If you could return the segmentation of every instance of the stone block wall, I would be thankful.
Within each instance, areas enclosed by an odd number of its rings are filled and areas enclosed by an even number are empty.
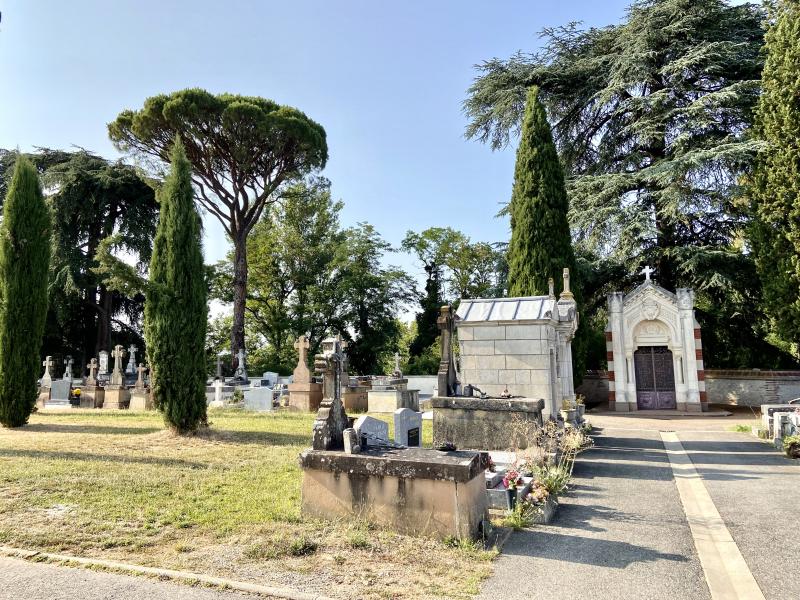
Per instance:
[[[709,403],[748,406],[759,406],[763,404],[782,404],[800,396],[800,371],[776,371],[748,369],[734,369],[728,370],[704,369],[705,393]],[[609,380],[607,371],[588,371],[581,385],[576,389],[576,393],[584,395],[589,405],[602,403],[609,398]]]
[[[515,396],[547,399],[551,398],[551,386],[549,349],[552,345],[555,333],[553,327],[545,324],[501,325],[488,322],[480,325],[459,325],[457,330],[460,352],[460,373],[462,385],[470,384],[476,386],[489,395],[498,396],[506,388]]]

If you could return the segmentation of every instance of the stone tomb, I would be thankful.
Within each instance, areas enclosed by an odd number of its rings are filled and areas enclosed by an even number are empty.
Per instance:
[[[371,388],[368,392],[368,411],[374,413],[394,413],[397,409],[406,408],[415,411],[419,411],[419,390],[407,390],[408,379],[403,378],[378,377],[373,382]]]
[[[135,385],[130,395],[130,402],[129,406],[130,410],[145,411],[154,409],[154,405],[151,392],[145,387],[144,374],[147,369],[142,363],[136,369],[137,377]]]
[[[318,410],[323,397],[322,390],[322,384],[313,381],[307,363],[307,352],[310,346],[309,340],[304,336],[300,336],[294,345],[298,352],[298,363],[294,370],[292,383],[288,384],[289,396],[289,410],[305,412],[314,412]]]
[[[409,447],[422,447],[422,417],[421,413],[405,408],[400,408],[394,412],[394,441],[398,444]]]
[[[794,413],[800,406],[800,404],[765,404],[761,406],[761,413],[762,429],[768,432],[769,437],[773,437],[773,424],[775,415],[781,413],[787,414]]]
[[[121,345],[116,345],[112,354],[114,361],[114,366],[109,383],[105,387],[105,391],[103,409],[127,409],[130,402],[130,394],[124,385],[124,377],[122,371],[122,361],[126,352]]]
[[[50,397],[45,403],[45,408],[50,409],[67,409],[71,408],[70,400],[71,396],[71,380],[67,379],[52,381],[50,391]]]
[[[104,401],[104,389],[98,385],[97,375],[100,366],[97,359],[93,358],[87,366],[89,374],[81,391],[80,404],[80,408],[102,408]]]
[[[304,516],[324,519],[357,518],[407,534],[463,538],[476,538],[486,514],[486,500],[484,472],[488,464],[488,454],[475,452],[442,452],[412,448],[392,448],[385,446],[361,448],[354,441],[355,434],[342,404],[340,380],[345,373],[346,361],[341,340],[331,339],[323,343],[322,353],[315,358],[315,369],[323,374],[323,399],[313,428],[312,448],[301,453],[299,461],[303,472],[301,495],[301,511]],[[379,432],[373,418],[363,416],[357,424],[362,433],[385,435],[386,425],[383,421]]]
[[[708,410],[700,326],[694,317],[694,292],[690,289],[680,288],[673,293],[657,285],[650,277],[654,270],[647,266],[642,272],[646,280],[630,293],[615,292],[608,295],[608,324],[606,330],[606,345],[608,357],[609,391],[609,409],[623,412],[641,410],[671,410],[699,412]]]

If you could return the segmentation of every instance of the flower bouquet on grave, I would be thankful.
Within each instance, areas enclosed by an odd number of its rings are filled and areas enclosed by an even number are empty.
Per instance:
[[[520,485],[522,485],[523,481],[518,471],[513,469],[509,469],[506,473],[503,478],[503,484],[506,489],[511,490],[515,490]]]
[[[783,438],[783,447],[786,454],[789,458],[793,458],[797,459],[800,458],[800,433],[798,433],[793,435],[787,436]]]
[[[541,505],[545,503],[550,494],[548,490],[542,482],[537,479],[533,481],[527,499],[534,504]]]

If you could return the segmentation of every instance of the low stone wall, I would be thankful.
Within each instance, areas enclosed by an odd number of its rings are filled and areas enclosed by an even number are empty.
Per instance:
[[[706,369],[705,374],[706,391],[709,403],[745,406],[759,406],[763,404],[782,404],[800,396],[800,371],[775,371],[751,369],[722,370]],[[582,384],[576,389],[576,393],[584,395],[589,406],[608,401],[608,375],[606,371],[588,371]]]

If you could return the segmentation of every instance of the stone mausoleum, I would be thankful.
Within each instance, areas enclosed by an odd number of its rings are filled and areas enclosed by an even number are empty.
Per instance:
[[[651,278],[652,269],[646,267],[643,271],[646,280],[630,293],[615,292],[608,295],[608,309],[609,317],[606,333],[609,385],[609,409],[619,411],[654,410],[706,411],[708,405],[705,388],[701,333],[694,311],[694,294],[691,289],[679,288],[673,293],[656,284]]]

